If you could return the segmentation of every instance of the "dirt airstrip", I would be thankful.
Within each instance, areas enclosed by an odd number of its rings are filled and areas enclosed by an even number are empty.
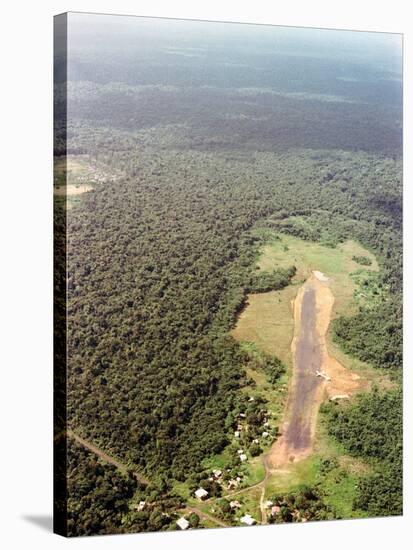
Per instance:
[[[321,403],[327,397],[331,399],[348,398],[355,392],[367,386],[367,381],[343,366],[335,359],[329,356],[325,339],[335,298],[329,286],[329,279],[316,270],[300,288],[294,301],[294,337],[291,345],[294,367],[281,435],[269,452],[266,459],[268,468],[272,471],[282,468],[289,464],[308,457],[312,453],[318,411]]]

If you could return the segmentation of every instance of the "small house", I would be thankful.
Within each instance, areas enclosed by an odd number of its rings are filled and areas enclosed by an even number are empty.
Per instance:
[[[236,501],[230,501],[230,505],[231,509],[236,509],[241,507],[241,503],[240,505],[239,501],[235,500]]]
[[[196,498],[200,500],[204,500],[208,495],[208,491],[202,488],[200,488],[196,490],[195,493]]]
[[[176,521],[176,523],[181,530],[186,530],[189,526],[189,521],[187,520],[183,517],[182,517]]]
[[[247,514],[246,514],[240,518],[240,522],[250,526],[254,525],[256,522],[256,521],[251,515]]]

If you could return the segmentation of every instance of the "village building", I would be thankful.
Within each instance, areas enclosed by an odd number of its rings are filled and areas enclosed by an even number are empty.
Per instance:
[[[255,524],[256,522],[256,521],[251,515],[247,514],[246,514],[240,518],[240,522],[250,526]]]
[[[247,459],[247,455],[244,453],[240,454],[239,457],[241,462],[245,462]]]
[[[176,521],[176,523],[181,530],[186,530],[189,526],[189,521],[187,520],[183,517],[182,517]]]
[[[241,503],[240,505],[239,501],[235,500],[236,501],[230,501],[230,505],[231,509],[241,508],[239,507],[241,507]]]
[[[202,488],[200,488],[195,491],[195,496],[200,500],[204,500],[208,495],[208,491]]]

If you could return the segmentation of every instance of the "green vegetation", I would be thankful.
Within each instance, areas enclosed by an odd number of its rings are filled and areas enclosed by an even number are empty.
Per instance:
[[[337,342],[342,346],[345,351],[354,355],[361,360],[370,363],[379,368],[400,369],[402,365],[402,305],[393,300],[388,303],[382,303],[373,309],[369,308],[363,309],[356,316],[339,318],[333,323],[334,336]]]
[[[303,203],[338,201],[340,195],[315,193],[317,167],[309,155],[299,153],[305,176],[297,171],[297,153],[278,156],[276,165],[266,157],[261,164],[261,176],[255,167],[249,178],[244,166],[244,184],[235,178],[240,167],[234,161],[229,165],[217,156],[181,152],[178,158],[165,151],[163,165],[152,175],[151,160],[154,153],[150,150],[139,155],[140,179],[126,178],[121,184],[108,183],[85,195],[69,216],[69,416],[72,427],[80,427],[83,435],[128,463],[143,469],[151,480],[166,474],[182,482],[195,472],[204,475],[203,462],[208,456],[221,453],[231,441],[237,426],[236,412],[239,408],[241,391],[249,383],[245,373],[262,372],[270,385],[284,375],[279,362],[273,357],[254,371],[252,356],[227,335],[245,304],[252,280],[260,280],[254,265],[261,249],[269,246],[268,237],[277,231],[268,215],[273,211],[300,209]],[[357,355],[368,362],[379,355],[382,366],[395,364],[388,355],[387,316],[380,314],[362,330],[347,331],[345,349],[351,352],[359,345],[365,355]],[[375,248],[368,242],[382,262],[380,277],[386,298],[397,279],[394,274],[401,248],[390,238],[383,260],[382,240],[387,234],[385,224]],[[288,280],[305,276],[295,245],[299,241],[283,234],[289,228],[279,225],[280,254],[286,254],[288,263],[270,267],[267,272],[284,269]],[[321,268],[339,282],[346,262],[354,272],[356,264],[347,256],[344,241],[336,249],[326,248],[332,255]],[[369,229],[371,222],[363,219],[367,210],[362,210],[344,194],[339,205],[351,215],[349,204],[357,211],[362,226]],[[281,413],[286,393],[265,391],[265,399],[272,401],[270,409]],[[337,306],[350,303],[356,284],[350,277],[346,292],[337,295]],[[273,295],[268,319],[274,318],[274,297],[295,288],[290,285],[281,290],[256,295],[266,301]],[[270,337],[272,352],[288,365],[290,336],[285,339],[288,354],[277,354],[278,340]],[[360,335],[370,334],[378,346],[373,357],[370,347],[358,342]],[[232,200],[229,190],[234,177],[243,202]],[[391,302],[385,302],[368,310],[373,315],[397,302],[394,294]],[[245,445],[250,458],[259,451],[250,439]],[[274,187],[274,172],[281,164],[285,173]],[[321,256],[318,251],[308,265],[318,267]],[[221,168],[217,178],[208,177],[218,162]],[[393,336],[396,345],[400,335],[400,317]],[[192,174],[180,185],[180,178],[188,173],[189,166]],[[288,171],[295,174],[293,185],[288,178]],[[388,232],[395,234],[391,217]],[[320,245],[307,241],[309,250]],[[292,264],[298,268],[295,276],[289,268]],[[284,325],[286,317],[280,317],[280,328]],[[99,414],[99,423],[92,421]]]
[[[276,357],[264,353],[258,350],[253,344],[249,343],[250,344],[244,345],[242,349],[246,350],[248,354],[248,361],[247,368],[252,369],[258,372],[262,370],[265,374],[268,382],[272,385],[275,385],[286,371],[286,366]]]
[[[352,260],[359,264],[365,266],[371,266],[372,262],[371,259],[365,256],[353,256]]]
[[[56,120],[55,154],[69,153],[68,182],[63,159],[56,157],[55,187],[91,185],[94,189],[72,198],[67,213],[60,196],[55,201],[56,250],[56,309],[61,331],[67,318],[67,409],[60,412],[62,422],[133,469],[144,472],[151,482],[145,487],[71,443],[68,459],[70,535],[175,529],[178,516],[185,514],[192,527],[213,524],[188,509],[198,507],[209,514],[216,504],[218,517],[237,525],[240,511],[230,511],[225,503],[233,492],[264,480],[262,454],[278,436],[291,368],[292,300],[300,284],[314,268],[328,275],[335,298],[332,334],[336,345],[352,356],[393,375],[396,390],[363,396],[354,402],[325,407],[330,440],[371,467],[371,471],[350,472],[322,453],[291,467],[291,473],[269,480],[267,496],[274,497],[282,511],[274,522],[399,513],[401,509],[401,400],[399,393],[402,352],[402,226],[399,85],[363,66],[370,78],[344,82],[338,77],[357,69],[341,60],[296,58],[231,51],[227,60],[218,47],[203,62],[167,49],[163,40],[151,42],[152,53],[132,46],[102,55],[107,45],[79,47],[69,78],[70,120]],[[258,518],[261,486],[238,496],[243,509]],[[193,496],[199,486],[206,488],[214,501],[198,502]],[[65,376],[57,374],[57,396],[66,392]],[[58,363],[65,366],[65,338],[56,352]],[[301,74],[304,84],[292,90],[293,74]],[[219,479],[211,479],[214,469],[222,470]],[[56,90],[57,108],[65,98]]]
[[[272,503],[271,509],[273,510],[270,514],[268,519],[269,523],[287,523],[296,522],[317,521],[331,519],[336,519],[337,517],[333,509],[323,501],[323,496],[318,489],[310,487],[304,487],[296,492],[280,495],[275,495],[270,499]]]
[[[287,269],[279,269],[270,273],[266,272],[262,272],[251,278],[251,282],[247,285],[245,291],[249,293],[263,293],[275,290],[280,290],[287,286],[296,273],[296,268],[293,266]]]
[[[371,516],[400,515],[402,510],[402,390],[399,389],[384,393],[379,393],[376,389],[368,394],[361,394],[353,404],[332,404],[324,405],[324,412],[328,418],[328,430],[331,435],[343,444],[344,448],[353,456],[360,457],[370,462],[373,468],[373,473],[362,477],[358,482],[358,489],[353,508],[364,510]]]
[[[69,440],[68,455],[68,536],[75,536],[144,531],[154,531],[176,529],[177,510],[182,504],[181,498],[171,491],[167,481],[160,479],[158,483],[149,486],[139,483],[131,474],[127,476],[121,473],[113,466],[104,462],[75,442]]]

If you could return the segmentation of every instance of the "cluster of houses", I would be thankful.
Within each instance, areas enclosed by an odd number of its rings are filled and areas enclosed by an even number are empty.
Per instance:
[[[265,501],[265,506],[268,510],[271,516],[275,516],[281,512],[281,507],[270,500]],[[247,513],[239,518],[240,523],[249,526],[255,525],[258,521],[249,514]],[[181,530],[186,530],[189,526],[189,521],[182,517],[176,521]],[[239,501],[234,500],[229,503],[232,510],[240,509],[241,505]],[[303,518],[302,521],[306,521]]]
[[[245,421],[246,417],[246,413],[239,413],[237,427],[234,433],[235,439],[240,439],[243,432],[248,432],[248,426]],[[261,438],[265,439],[271,437],[271,426],[268,418],[268,411],[260,411],[265,413],[264,421],[262,425],[262,429]],[[221,485],[225,484],[222,478],[222,470],[218,469],[214,469],[208,480],[213,481]],[[209,492],[201,486],[194,491],[194,495],[198,500],[203,501],[209,498]],[[230,490],[238,487],[242,481],[240,472],[237,477],[226,482],[226,489]],[[251,515],[246,513],[239,518],[240,523],[250,526],[258,523]],[[280,513],[280,506],[276,505],[271,501],[267,501],[266,506],[272,516]],[[237,454],[241,463],[247,462],[248,458],[244,448],[237,449]],[[176,523],[183,530],[188,529],[190,523],[182,516]],[[229,503],[232,510],[240,509],[242,504],[237,500],[233,500]],[[260,444],[259,438],[253,440],[253,443]],[[254,401],[254,397],[250,397],[248,401]]]
[[[239,421],[236,430],[234,431],[234,435],[235,439],[239,439],[243,431],[248,432],[248,425],[243,425],[241,421],[247,417],[244,413],[240,413],[238,416]],[[268,418],[264,418],[263,429],[261,436],[263,438],[267,438],[271,435],[269,431],[271,426]],[[253,443],[259,443],[259,439],[254,439]],[[254,398],[250,397],[249,401],[254,400]],[[268,414],[268,411],[265,413]]]
[[[223,486],[225,483],[222,477],[223,472],[219,469],[214,469],[211,476],[208,479],[208,481],[213,481]],[[236,489],[242,481],[241,473],[239,473],[237,477],[231,479],[226,482],[226,490]],[[203,500],[207,499],[209,494],[207,490],[201,487],[200,487],[194,491],[194,496],[199,500]],[[239,454],[241,462],[247,461],[247,456],[242,449],[239,449]]]

